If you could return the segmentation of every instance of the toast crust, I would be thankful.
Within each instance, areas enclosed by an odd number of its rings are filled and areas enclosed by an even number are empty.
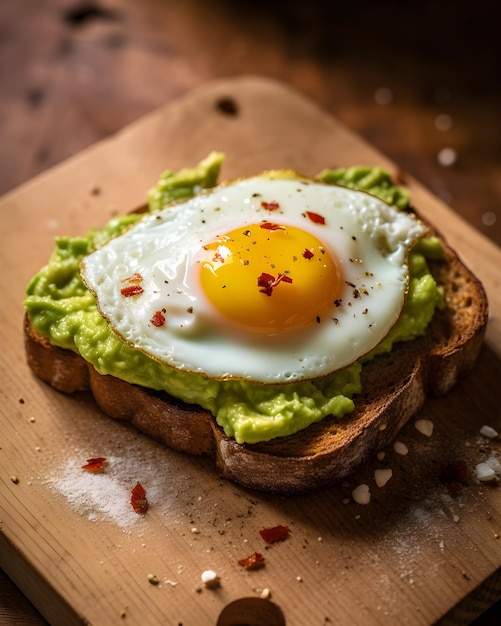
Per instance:
[[[481,346],[488,318],[487,298],[482,285],[441,237],[445,260],[429,262],[431,273],[444,289],[446,305],[444,309],[436,312],[424,337],[395,346],[391,353],[379,356],[364,366],[362,375],[363,392],[355,398],[356,410],[341,420],[328,417],[296,434],[257,444],[239,444],[225,435],[209,412],[197,406],[185,404],[165,393],[154,392],[106,375],[101,375],[77,353],[54,346],[34,330],[26,314],[24,326],[25,348],[28,364],[35,375],[59,391],[65,393],[89,390],[103,412],[112,418],[125,421],[174,450],[191,454],[212,456],[222,476],[248,488],[285,493],[293,493],[309,491],[344,479],[392,441],[400,429],[423,405],[427,395],[440,395],[448,392],[460,376],[472,368]]]

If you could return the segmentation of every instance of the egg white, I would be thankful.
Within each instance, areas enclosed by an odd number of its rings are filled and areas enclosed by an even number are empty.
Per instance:
[[[81,275],[89,290],[95,295],[98,308],[113,332],[132,346],[156,360],[176,369],[201,374],[214,379],[244,379],[262,383],[295,382],[324,376],[350,364],[369,352],[385,337],[400,315],[404,303],[408,280],[407,254],[409,249],[427,230],[413,215],[403,212],[370,195],[279,171],[266,173],[227,184],[143,218],[138,224],[86,257],[82,262]],[[232,327],[211,305],[201,287],[196,259],[201,247],[234,228],[269,220],[296,226],[314,234],[340,262],[345,282],[343,295],[332,307],[332,314],[299,331],[263,336]],[[134,274],[141,275],[142,295],[124,298],[120,290]],[[156,328],[150,321],[157,310],[165,310],[166,324]],[[277,201],[281,207],[271,215],[261,204],[262,198]],[[325,216],[326,224],[314,223],[307,215],[307,210]]]

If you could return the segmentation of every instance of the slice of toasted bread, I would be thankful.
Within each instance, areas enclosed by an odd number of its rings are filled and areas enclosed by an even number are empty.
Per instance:
[[[356,409],[342,420],[327,418],[296,434],[257,444],[239,444],[225,435],[210,413],[196,406],[187,405],[170,396],[133,385],[113,377],[101,375],[77,354],[54,346],[34,331],[27,317],[25,321],[25,346],[29,366],[38,377],[60,391],[67,393],[90,389],[100,408],[112,418],[123,420],[175,450],[198,455],[203,454],[212,456],[221,475],[246,487],[288,493],[311,490],[345,478],[393,440],[397,432],[423,404],[428,394],[444,394],[454,385],[460,375],[473,366],[482,342],[488,315],[486,295],[480,282],[464,265],[454,251],[443,241],[444,260],[430,262],[431,272],[445,291],[446,307],[436,313],[424,337],[395,346],[391,353],[379,356],[363,367],[363,393],[355,398]]]

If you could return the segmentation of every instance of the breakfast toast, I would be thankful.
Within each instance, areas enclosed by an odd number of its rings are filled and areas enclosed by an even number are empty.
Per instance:
[[[171,448],[186,453],[212,456],[222,476],[248,488],[285,493],[309,491],[343,479],[391,442],[407,420],[421,408],[427,395],[447,393],[462,374],[471,369],[479,352],[487,321],[487,301],[482,285],[441,237],[444,258],[428,262],[436,282],[444,289],[445,307],[436,311],[424,337],[395,345],[390,353],[381,355],[365,364],[362,371],[363,392],[355,397],[355,410],[341,420],[328,417],[295,434],[256,444],[240,444],[225,434],[208,411],[182,402],[163,392],[152,391],[108,375],[102,375],[75,352],[55,346],[36,332],[26,315],[24,330],[27,361],[34,374],[62,393],[90,391],[103,412],[114,419],[123,420]]]

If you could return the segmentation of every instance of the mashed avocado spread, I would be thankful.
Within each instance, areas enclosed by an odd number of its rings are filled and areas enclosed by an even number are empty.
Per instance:
[[[32,326],[54,345],[77,352],[102,374],[109,374],[132,383],[156,390],[162,390],[186,402],[199,405],[209,410],[228,436],[233,437],[239,443],[254,443],[297,432],[329,415],[340,418],[354,409],[353,396],[361,391],[361,361],[321,379],[297,383],[265,385],[239,380],[216,381],[196,374],[178,371],[155,361],[128,345],[112,333],[96,307],[95,299],[85,287],[80,277],[79,264],[83,257],[142,218],[141,214],[130,214],[113,218],[104,228],[91,230],[82,238],[57,237],[55,249],[49,261],[29,283],[25,303]],[[378,354],[390,351],[394,342],[411,340],[423,334],[437,307],[443,306],[443,294],[428,270],[427,260],[441,255],[440,241],[429,237],[415,245],[409,256],[410,280],[408,294],[401,317],[386,338],[364,361]],[[148,194],[149,211],[154,213],[173,201],[186,200],[202,189],[216,186],[223,154],[213,152],[195,167],[162,174],[158,183]],[[393,184],[388,173],[379,168],[351,167],[347,169],[324,170],[317,176],[319,180],[369,192],[402,209],[408,206],[409,198],[407,191]]]

